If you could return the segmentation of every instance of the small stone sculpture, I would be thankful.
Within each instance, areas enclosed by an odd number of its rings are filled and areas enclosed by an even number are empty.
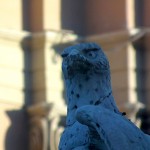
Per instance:
[[[115,103],[112,93],[111,84],[109,63],[104,53],[100,47],[96,44],[92,43],[84,43],[80,44],[66,48],[62,54],[63,60],[62,68],[66,84],[67,97],[68,101],[68,105],[66,125],[65,131],[64,131],[60,140],[59,146],[59,150],[150,150],[150,136],[146,135],[139,129],[121,113],[119,111]]]

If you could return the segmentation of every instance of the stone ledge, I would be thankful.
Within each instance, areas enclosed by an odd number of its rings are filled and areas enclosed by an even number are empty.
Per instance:
[[[2,39],[8,41],[21,42],[24,37],[26,37],[30,38],[31,37],[31,33],[29,32],[24,31],[10,30],[4,29],[0,29],[0,39]]]
[[[110,33],[103,34],[99,35],[90,36],[85,38],[85,41],[91,41],[99,43],[105,50],[118,50],[122,48],[123,47],[124,47],[135,40],[137,40],[144,36],[147,32],[147,30],[142,29],[138,28],[134,28],[130,30],[123,30]]]

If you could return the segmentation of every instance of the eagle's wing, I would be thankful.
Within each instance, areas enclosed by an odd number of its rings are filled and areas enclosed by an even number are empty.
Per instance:
[[[88,126],[92,133],[95,130],[99,135],[106,145],[107,149],[110,150],[150,150],[150,136],[149,136],[145,134],[131,122],[127,119],[126,118],[107,109],[101,106],[94,106],[89,105],[81,107],[77,110],[76,115],[77,120],[81,123]],[[95,147],[98,147],[98,142],[96,139],[94,144],[93,142],[92,145],[96,144],[95,145]],[[95,136],[91,137],[94,138],[94,137]]]

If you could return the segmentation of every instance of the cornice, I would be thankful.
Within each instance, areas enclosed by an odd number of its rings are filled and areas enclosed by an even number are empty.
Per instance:
[[[11,30],[7,29],[0,29],[0,39],[3,39],[4,40],[17,42],[21,41],[25,38],[31,38],[31,34],[32,35],[30,32],[24,31]]]
[[[108,49],[113,47],[115,47],[113,46],[118,47],[116,46],[121,47],[122,44],[123,46],[129,44],[127,43],[131,43],[137,40],[146,35],[146,30],[135,28],[134,29],[128,30],[123,30],[109,33],[96,35],[90,36],[85,37],[85,41],[90,42],[88,41],[93,42],[99,43],[99,44],[103,46],[101,47],[106,47],[106,50],[108,47]]]

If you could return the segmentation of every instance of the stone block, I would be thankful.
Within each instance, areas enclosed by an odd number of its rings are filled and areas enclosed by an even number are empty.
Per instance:
[[[115,50],[117,51],[113,50],[105,51],[106,54],[109,60],[110,66],[112,71],[113,70],[119,70],[126,69],[128,67],[127,64],[128,66],[127,59],[128,54],[126,49],[122,49],[120,50]]]
[[[56,101],[59,103],[61,101],[63,101],[63,97],[64,99],[63,94],[64,94],[63,91],[58,90],[48,89],[47,96],[47,98],[48,102],[52,102],[56,103]],[[58,102],[58,101],[59,101],[59,102]]]
[[[0,66],[6,67],[17,68],[15,69],[20,69],[20,71],[23,71],[24,65],[24,59],[23,52],[20,47],[11,47],[9,44],[9,46],[1,44],[0,45]]]
[[[11,103],[24,104],[25,97],[24,92],[21,88],[20,90],[13,88],[15,87],[9,88],[11,87],[5,87],[0,85],[0,89],[1,93],[0,96],[0,101],[6,102],[9,103],[7,102]]]
[[[61,20],[60,22],[61,16],[61,8],[60,10],[61,6],[61,1],[59,0],[54,0],[48,1],[50,0],[45,0],[44,3],[44,11],[43,9],[44,13],[44,24],[43,22],[44,26],[44,29],[51,29],[49,28],[56,30],[60,30],[61,28]]]
[[[42,90],[46,88],[46,79],[44,67],[43,69],[34,71],[32,75],[32,79],[33,87],[34,90]]]
[[[113,90],[121,89],[125,89],[128,88],[129,84],[128,86],[128,75],[127,77],[128,73],[127,70],[120,70],[118,71],[113,71],[111,72],[111,76],[112,86]]]
[[[41,89],[43,90],[34,90],[32,93],[33,98],[32,96],[33,99],[34,104],[35,103],[42,102],[47,100],[46,93],[46,89]]]
[[[24,85],[25,81],[23,80],[25,80],[23,72],[17,69],[10,68],[6,67],[8,68],[4,67],[0,67],[0,86],[8,87],[10,88],[14,88],[19,90],[23,90],[24,89]]]
[[[8,29],[21,30],[23,25],[22,24],[22,1],[18,0],[11,1],[9,0],[4,0],[6,1],[0,0],[0,11],[1,9],[0,16],[1,20],[0,21],[0,28]],[[11,18],[12,17],[14,18]]]
[[[44,69],[45,67],[45,56],[44,58],[45,54],[44,50],[40,49],[42,50],[33,50],[32,53],[32,69],[33,71],[38,70]]]
[[[136,73],[135,70],[129,69],[128,70],[128,75],[127,73],[128,83],[128,88],[131,89],[138,89],[139,88],[140,89],[142,87],[139,87],[138,82],[138,78]]]
[[[62,79],[58,78],[53,78],[52,80],[52,78],[48,80],[47,83],[47,88],[49,88],[53,90],[63,91],[62,90],[64,89],[64,85]]]
[[[126,105],[127,101],[128,103],[129,98],[129,94],[127,89],[119,89],[121,90],[117,89],[119,90],[113,90],[114,97],[119,108],[121,104],[122,105]]]

